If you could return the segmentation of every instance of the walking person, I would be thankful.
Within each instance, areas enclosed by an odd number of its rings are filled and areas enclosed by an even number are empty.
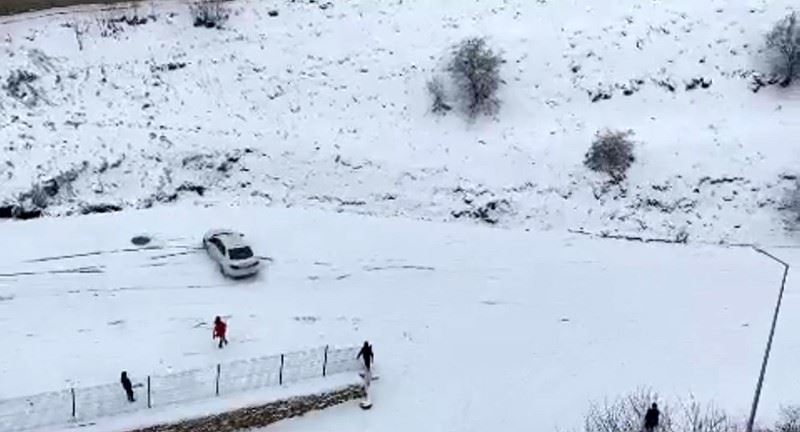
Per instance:
[[[367,340],[365,341],[362,347],[357,356],[357,359],[361,358],[362,359],[367,372],[371,374],[371,366],[374,359],[374,355],[372,347]]]
[[[216,316],[214,323],[214,328],[212,336],[212,340],[213,339],[219,338],[219,343],[218,347],[221,349],[223,346],[228,344],[228,341],[226,337],[227,325],[219,316]]]
[[[135,402],[135,399],[133,390],[133,386],[130,380],[127,375],[127,371],[122,371],[120,381],[123,388],[126,393],[127,399],[130,403]]]
[[[659,425],[660,412],[656,403],[653,403],[646,413],[644,420],[644,428],[646,432],[653,432]]]

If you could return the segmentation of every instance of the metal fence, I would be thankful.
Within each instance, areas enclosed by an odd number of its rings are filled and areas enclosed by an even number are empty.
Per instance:
[[[120,383],[69,389],[0,401],[0,431],[19,431],[73,423],[84,423],[103,417],[210,398],[341,373],[361,370],[361,364],[356,358],[359,347],[335,348],[326,346],[309,350],[226,363],[164,375],[151,375],[139,380],[132,376],[136,401],[129,402]]]

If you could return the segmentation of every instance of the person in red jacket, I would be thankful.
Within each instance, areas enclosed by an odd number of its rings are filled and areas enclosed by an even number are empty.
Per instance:
[[[227,326],[225,322],[223,322],[221,318],[217,316],[214,321],[214,328],[212,338],[213,339],[219,338],[219,349],[223,348],[223,344],[226,345],[228,344],[226,337]]]

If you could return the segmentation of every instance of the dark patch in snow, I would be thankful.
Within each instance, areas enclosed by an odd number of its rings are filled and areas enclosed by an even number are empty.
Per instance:
[[[665,89],[670,92],[674,93],[676,89],[676,85],[671,82],[672,81],[666,80],[654,80],[655,83],[660,87]]]
[[[15,206],[12,212],[14,219],[25,220],[35,219],[41,217],[43,214],[42,210],[38,209],[25,209],[19,206]]]
[[[761,74],[757,73],[752,73],[749,88],[754,93],[758,93],[762,88],[771,86],[779,84],[782,80],[778,77],[774,76],[770,76],[766,77]]]
[[[465,217],[475,219],[491,225],[498,224],[500,215],[509,211],[511,206],[507,199],[503,199],[489,201],[484,205],[465,210],[457,211],[452,211],[451,214],[454,218],[459,219]],[[472,200],[465,199],[466,204],[472,204]]]
[[[14,205],[3,205],[1,206],[0,207],[0,219],[5,219],[12,218],[13,216]]]
[[[170,62],[165,64],[159,65],[155,65],[151,66],[151,72],[162,72],[173,71],[185,68],[188,64],[184,62]]]
[[[691,81],[687,82],[685,87],[687,91],[695,90],[699,87],[703,89],[706,89],[710,87],[712,83],[712,79],[706,79],[704,76],[699,78],[693,78]]]
[[[194,192],[201,196],[205,194],[206,189],[204,186],[191,183],[187,182],[179,186],[175,191],[182,192],[186,191],[190,192]]]
[[[83,215],[94,214],[98,214],[118,212],[122,210],[121,206],[114,204],[102,203],[97,204],[86,204],[81,207],[80,212]]]
[[[729,183],[742,182],[746,180],[742,177],[729,177],[713,178],[706,176],[701,178],[697,186],[701,186],[707,183],[710,185],[715,185]]]
[[[604,90],[597,90],[595,91],[588,91],[589,97],[592,103],[595,103],[604,100],[609,100],[612,98],[612,94],[608,91]]]
[[[143,246],[148,244],[151,242],[151,238],[149,236],[141,235],[136,235],[138,236],[134,236],[131,240],[131,243],[138,246]]]

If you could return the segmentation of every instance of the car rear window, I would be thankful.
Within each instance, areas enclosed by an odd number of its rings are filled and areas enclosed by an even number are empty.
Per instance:
[[[253,257],[253,253],[250,247],[240,247],[238,248],[234,248],[230,249],[229,254],[230,258],[234,260],[238,260],[245,259]]]

